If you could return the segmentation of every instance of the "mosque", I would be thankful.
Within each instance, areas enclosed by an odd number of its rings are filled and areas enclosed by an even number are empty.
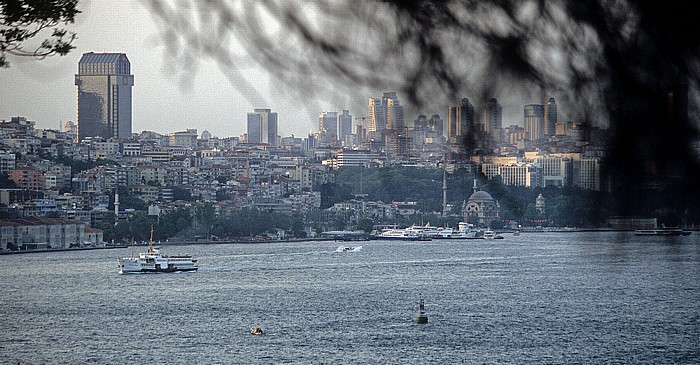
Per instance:
[[[477,180],[474,179],[473,193],[463,205],[462,210],[463,219],[467,222],[474,222],[481,226],[490,227],[491,222],[499,219],[500,211],[500,204],[492,198],[492,197],[488,192],[478,189]]]

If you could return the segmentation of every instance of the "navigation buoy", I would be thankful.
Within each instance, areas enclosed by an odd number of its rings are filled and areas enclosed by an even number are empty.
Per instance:
[[[250,333],[254,335],[262,335],[264,333],[262,328],[258,326],[254,327],[253,326],[250,330]]]
[[[429,323],[428,322],[428,317],[425,311],[424,299],[420,295],[419,306],[419,313],[416,318],[416,323],[421,324]]]

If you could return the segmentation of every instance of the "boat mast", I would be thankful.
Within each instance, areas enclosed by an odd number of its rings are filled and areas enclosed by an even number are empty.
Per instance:
[[[151,231],[149,243],[149,252],[153,252],[152,246],[153,238],[153,225],[151,225]]]

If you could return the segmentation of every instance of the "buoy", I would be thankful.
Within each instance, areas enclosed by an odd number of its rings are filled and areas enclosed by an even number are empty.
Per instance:
[[[419,313],[416,318],[416,323],[421,324],[429,323],[428,322],[428,317],[426,313],[425,312],[424,300],[421,295],[420,297],[419,304]]]
[[[250,333],[256,335],[262,335],[264,333],[262,328],[258,326],[254,327],[253,326],[250,330]]]

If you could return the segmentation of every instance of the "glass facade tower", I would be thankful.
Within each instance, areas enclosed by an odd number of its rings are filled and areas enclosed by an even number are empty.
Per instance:
[[[75,77],[75,84],[77,88],[77,120],[78,140],[82,140],[87,137],[101,137],[108,139],[113,137],[122,138],[132,138],[132,88],[134,84],[134,76],[130,74],[130,63],[125,53],[95,53],[91,52],[83,54],[78,65],[78,73]]]

